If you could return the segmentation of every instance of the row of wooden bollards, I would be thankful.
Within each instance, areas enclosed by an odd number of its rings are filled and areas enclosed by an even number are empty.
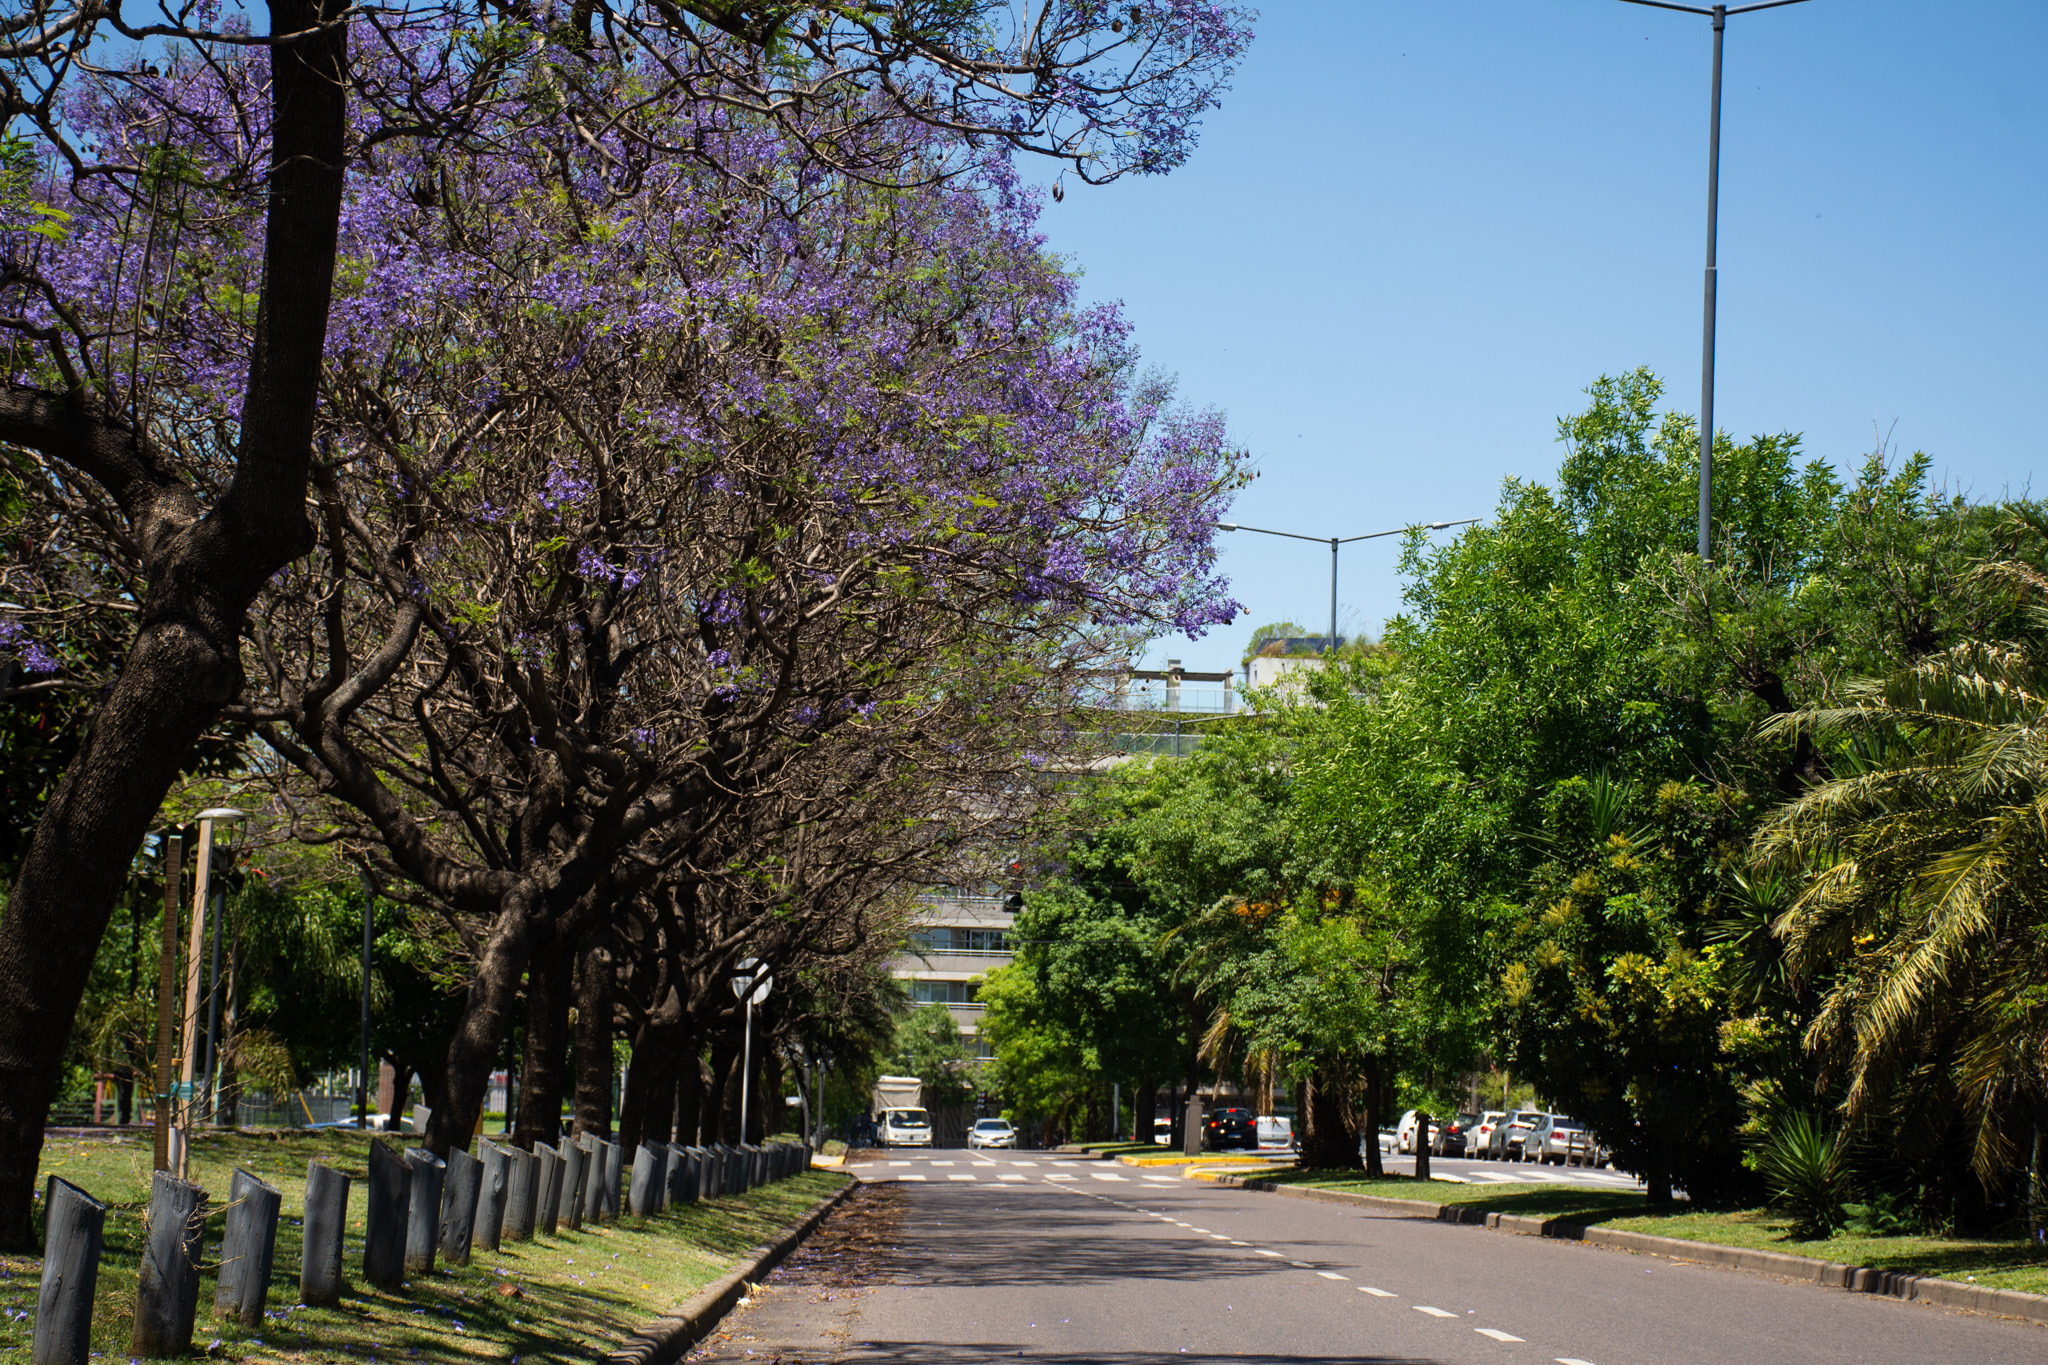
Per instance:
[[[400,1150],[377,1140],[370,1143],[363,1274],[379,1288],[402,1289],[407,1274],[432,1272],[437,1255],[459,1265],[468,1262],[473,1244],[495,1251],[503,1240],[518,1241],[619,1217],[623,1166],[621,1146],[586,1135],[556,1147],[538,1143],[531,1152],[479,1140],[477,1154],[453,1151],[445,1162],[423,1149]],[[142,1253],[131,1351],[137,1356],[177,1356],[191,1350],[200,1286],[207,1193],[198,1185],[159,1171],[154,1177]],[[77,1186],[52,1176],[47,1187],[45,1245],[31,1365],[86,1365],[106,1207]],[[632,1215],[649,1218],[668,1205],[731,1194],[808,1170],[810,1150],[793,1143],[706,1147],[645,1143],[632,1163],[627,1200]],[[264,1317],[274,1257],[281,1193],[244,1169],[233,1172],[216,1279],[214,1316],[256,1327]],[[343,1288],[343,1246],[351,1178],[317,1161],[308,1163],[300,1276],[301,1299],[308,1305],[338,1304]]]

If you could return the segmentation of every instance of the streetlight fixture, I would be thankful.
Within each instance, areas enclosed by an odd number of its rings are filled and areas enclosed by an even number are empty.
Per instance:
[[[1622,0],[1629,3],[1709,17],[1712,21],[1713,43],[1710,112],[1710,140],[1707,191],[1707,222],[1704,282],[1701,409],[1699,421],[1700,461],[1698,528],[1698,555],[1703,562],[1710,560],[1712,491],[1714,378],[1716,334],[1718,175],[1720,140],[1723,39],[1726,19],[1731,15],[1781,7],[1805,0],[1764,0],[1732,7],[1722,4],[1704,7],[1664,0]]]
[[[744,1000],[746,1009],[743,1048],[742,1087],[740,1109],[739,1142],[743,1144],[747,1141],[746,1127],[748,1110],[751,1063],[751,1023],[754,1006],[766,999],[772,989],[773,979],[759,959],[749,957],[739,962],[731,983],[734,994]]]
[[[195,1118],[198,1023],[202,974],[201,960],[209,904],[216,825],[231,825],[246,819],[244,811],[226,806],[203,810],[198,814],[199,846],[194,873],[193,911],[186,963],[186,989],[182,1031],[183,1049],[178,1095],[181,1123],[173,1130],[174,1162],[179,1178],[185,1178],[188,1170],[189,1137]]]
[[[1410,525],[1383,531],[1348,537],[1316,537],[1229,522],[1216,522],[1217,528],[1229,532],[1246,531],[1329,544],[1331,553],[1331,593],[1329,651],[1334,656],[1337,646],[1338,553],[1342,544],[1383,537],[1415,530],[1437,530],[1474,523],[1478,518]]]

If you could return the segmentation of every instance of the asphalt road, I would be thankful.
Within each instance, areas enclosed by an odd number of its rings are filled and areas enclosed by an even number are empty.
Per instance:
[[[1999,1365],[2048,1362],[2048,1328],[1700,1266],[1233,1190],[1128,1167],[1035,1154],[890,1154],[855,1171],[882,1180],[824,1230],[819,1246],[773,1278],[696,1358],[759,1365],[847,1361],[942,1365],[1020,1358],[1066,1365],[1178,1361],[1529,1362],[1533,1365],[1862,1363]],[[846,1238],[865,1239],[856,1256]]]

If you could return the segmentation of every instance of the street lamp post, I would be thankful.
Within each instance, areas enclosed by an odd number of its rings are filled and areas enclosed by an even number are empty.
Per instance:
[[[1334,655],[1337,648],[1338,554],[1342,544],[1400,534],[1417,529],[1436,530],[1477,522],[1478,518],[1410,525],[1383,531],[1348,537],[1317,537],[1230,522],[1216,522],[1218,529],[1231,532],[1246,531],[1329,544],[1331,555],[1331,572],[1329,651]]]
[[[1718,175],[1720,140],[1723,39],[1727,16],[1795,4],[1805,0],[1765,0],[1732,7],[1722,4],[1704,7],[1663,0],[1623,0],[1628,3],[1683,12],[1711,18],[1713,32],[1705,267],[1704,278],[1701,411],[1699,420],[1700,464],[1697,553],[1703,562],[1710,558],[1712,492],[1714,377],[1716,338]]]
[[[361,980],[359,1058],[359,1080],[356,1088],[357,1128],[366,1130],[369,1125],[369,1078],[371,1007],[371,984],[375,885],[369,870],[365,868],[360,872],[365,901],[361,958]]]
[[[743,1144],[747,1141],[746,1126],[748,1111],[751,1064],[751,1020],[754,1006],[768,997],[774,981],[759,960],[751,957],[738,962],[736,974],[731,978],[732,989],[745,1003],[745,1022],[738,1141]]]

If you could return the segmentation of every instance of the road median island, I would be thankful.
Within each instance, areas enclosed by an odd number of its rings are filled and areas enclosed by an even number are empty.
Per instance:
[[[1609,1192],[1544,1186],[1505,1194],[1499,1187],[1448,1185],[1448,1201],[1433,1201],[1342,1187],[1367,1182],[1337,1173],[1288,1171],[1273,1177],[1250,1177],[1224,1172],[1202,1174],[1223,1186],[1366,1209],[1384,1214],[1483,1227],[1499,1232],[1580,1242],[1592,1246],[1770,1274],[1784,1279],[2048,1324],[2048,1295],[1926,1274],[1896,1265],[1866,1265],[1714,1240],[1706,1234],[1718,1223],[1754,1234],[1762,1211],[1649,1215],[1639,1195],[1621,1201]],[[1930,1239],[1896,1239],[1909,1245],[1895,1256],[1910,1256],[1910,1247],[1934,1244],[1976,1253],[1985,1271],[2027,1281],[2043,1277],[2042,1261],[2022,1243],[1968,1243]],[[1677,1222],[1695,1235],[1673,1237],[1610,1224],[1620,1222]],[[1387,1177],[1369,1183],[1392,1188],[1416,1184],[1410,1177]],[[1518,1203],[1538,1213],[1518,1213],[1498,1206]],[[1844,1246],[1868,1247],[1869,1243],[1852,1239]],[[1545,1217],[1541,1210],[1547,1204],[1558,1210]],[[1969,1263],[1954,1251],[1948,1252],[1960,1264]]]
[[[201,1135],[192,1143],[191,1180],[207,1191],[200,1316],[193,1351],[214,1360],[358,1365],[365,1360],[522,1361],[526,1365],[611,1358],[649,1362],[673,1359],[683,1351],[626,1355],[679,1321],[717,1320],[707,1306],[734,1279],[743,1287],[788,1253],[854,1182],[837,1172],[802,1172],[735,1195],[674,1204],[650,1218],[625,1217],[521,1241],[507,1240],[495,1251],[476,1246],[467,1265],[440,1264],[386,1291],[370,1284],[362,1271],[368,1139],[353,1130],[312,1134],[245,1132]],[[51,1140],[42,1153],[41,1172],[87,1189],[108,1206],[95,1296],[90,1350],[106,1360],[128,1359],[151,1179],[151,1138],[146,1131],[117,1140]],[[231,1172],[244,1168],[283,1195],[265,1313],[257,1326],[215,1319],[212,1306]],[[343,1289],[332,1307],[300,1303],[305,1174],[311,1160],[351,1177],[342,1246]],[[27,1360],[40,1272],[39,1257],[0,1256],[0,1354]]]

